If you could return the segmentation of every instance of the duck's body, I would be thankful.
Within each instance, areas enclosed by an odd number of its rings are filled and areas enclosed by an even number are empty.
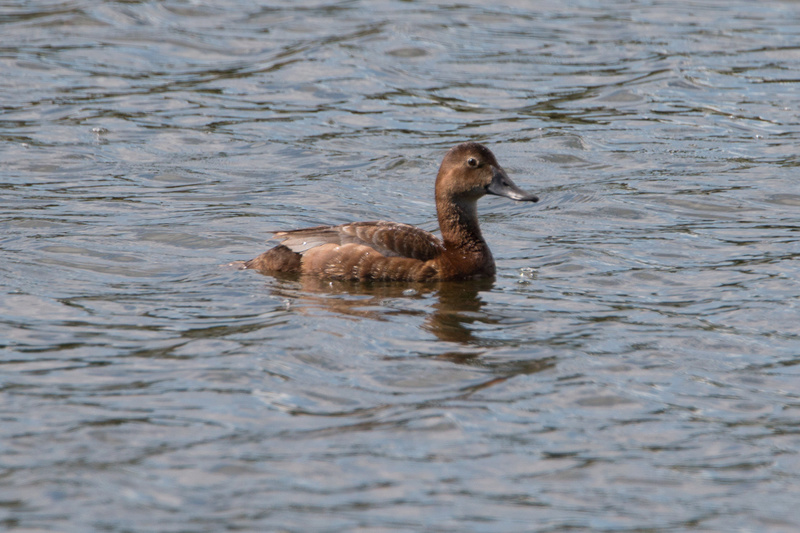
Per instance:
[[[442,238],[410,225],[383,221],[354,223],[335,226],[325,226],[275,233],[281,244],[245,263],[245,267],[263,272],[294,272],[335,279],[406,281],[456,280],[489,277],[495,274],[494,260],[480,230],[477,215],[477,199],[488,193],[523,201],[538,201],[537,197],[520,190],[509,178],[488,149],[478,143],[463,143],[448,151],[438,172],[435,189],[437,212]]]

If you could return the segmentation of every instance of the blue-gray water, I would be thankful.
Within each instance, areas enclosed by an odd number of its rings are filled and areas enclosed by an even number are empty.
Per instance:
[[[693,531],[797,532],[800,528],[800,3],[787,1],[431,2],[288,1],[269,6],[245,0],[114,2],[51,0],[0,3],[0,529],[17,532],[422,531],[436,532]],[[224,265],[265,251],[270,230],[383,218],[434,229],[433,178],[445,149],[464,140],[485,141],[517,184],[543,198],[536,206],[487,197],[479,205],[483,229],[499,266],[495,281],[432,286],[328,284],[275,279]]]

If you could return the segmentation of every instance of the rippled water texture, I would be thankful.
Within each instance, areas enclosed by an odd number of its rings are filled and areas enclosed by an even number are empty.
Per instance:
[[[673,1],[560,2],[292,1],[270,6],[248,1],[94,2],[89,1],[4,2],[0,15],[0,530],[33,532],[404,531],[458,532],[655,531],[800,531],[800,167],[800,6],[797,2]],[[464,140],[485,141],[517,184],[543,198],[536,206],[487,197],[480,204],[482,227],[499,266],[495,281],[428,286],[351,284],[277,279],[224,266],[265,251],[271,230],[381,218],[435,228],[432,180],[445,149]]]

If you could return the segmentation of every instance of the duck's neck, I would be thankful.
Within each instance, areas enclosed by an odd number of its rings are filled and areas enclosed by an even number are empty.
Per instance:
[[[477,199],[455,199],[444,202],[438,202],[437,211],[438,219],[444,244],[447,249],[458,249],[470,252],[483,252],[489,249],[482,236],[478,221],[477,210]]]

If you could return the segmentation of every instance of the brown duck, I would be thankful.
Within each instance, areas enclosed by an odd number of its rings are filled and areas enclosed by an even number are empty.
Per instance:
[[[266,273],[286,272],[307,274],[331,279],[405,281],[463,280],[493,276],[496,272],[493,257],[480,231],[477,213],[477,200],[486,194],[504,196],[513,200],[537,202],[538,198],[521,190],[511,181],[490,150],[481,144],[469,142],[455,146],[447,152],[439,169],[435,185],[435,198],[442,240],[428,232],[410,225],[385,221],[359,222],[334,226],[323,226],[275,233],[281,244],[244,263],[244,267]]]

